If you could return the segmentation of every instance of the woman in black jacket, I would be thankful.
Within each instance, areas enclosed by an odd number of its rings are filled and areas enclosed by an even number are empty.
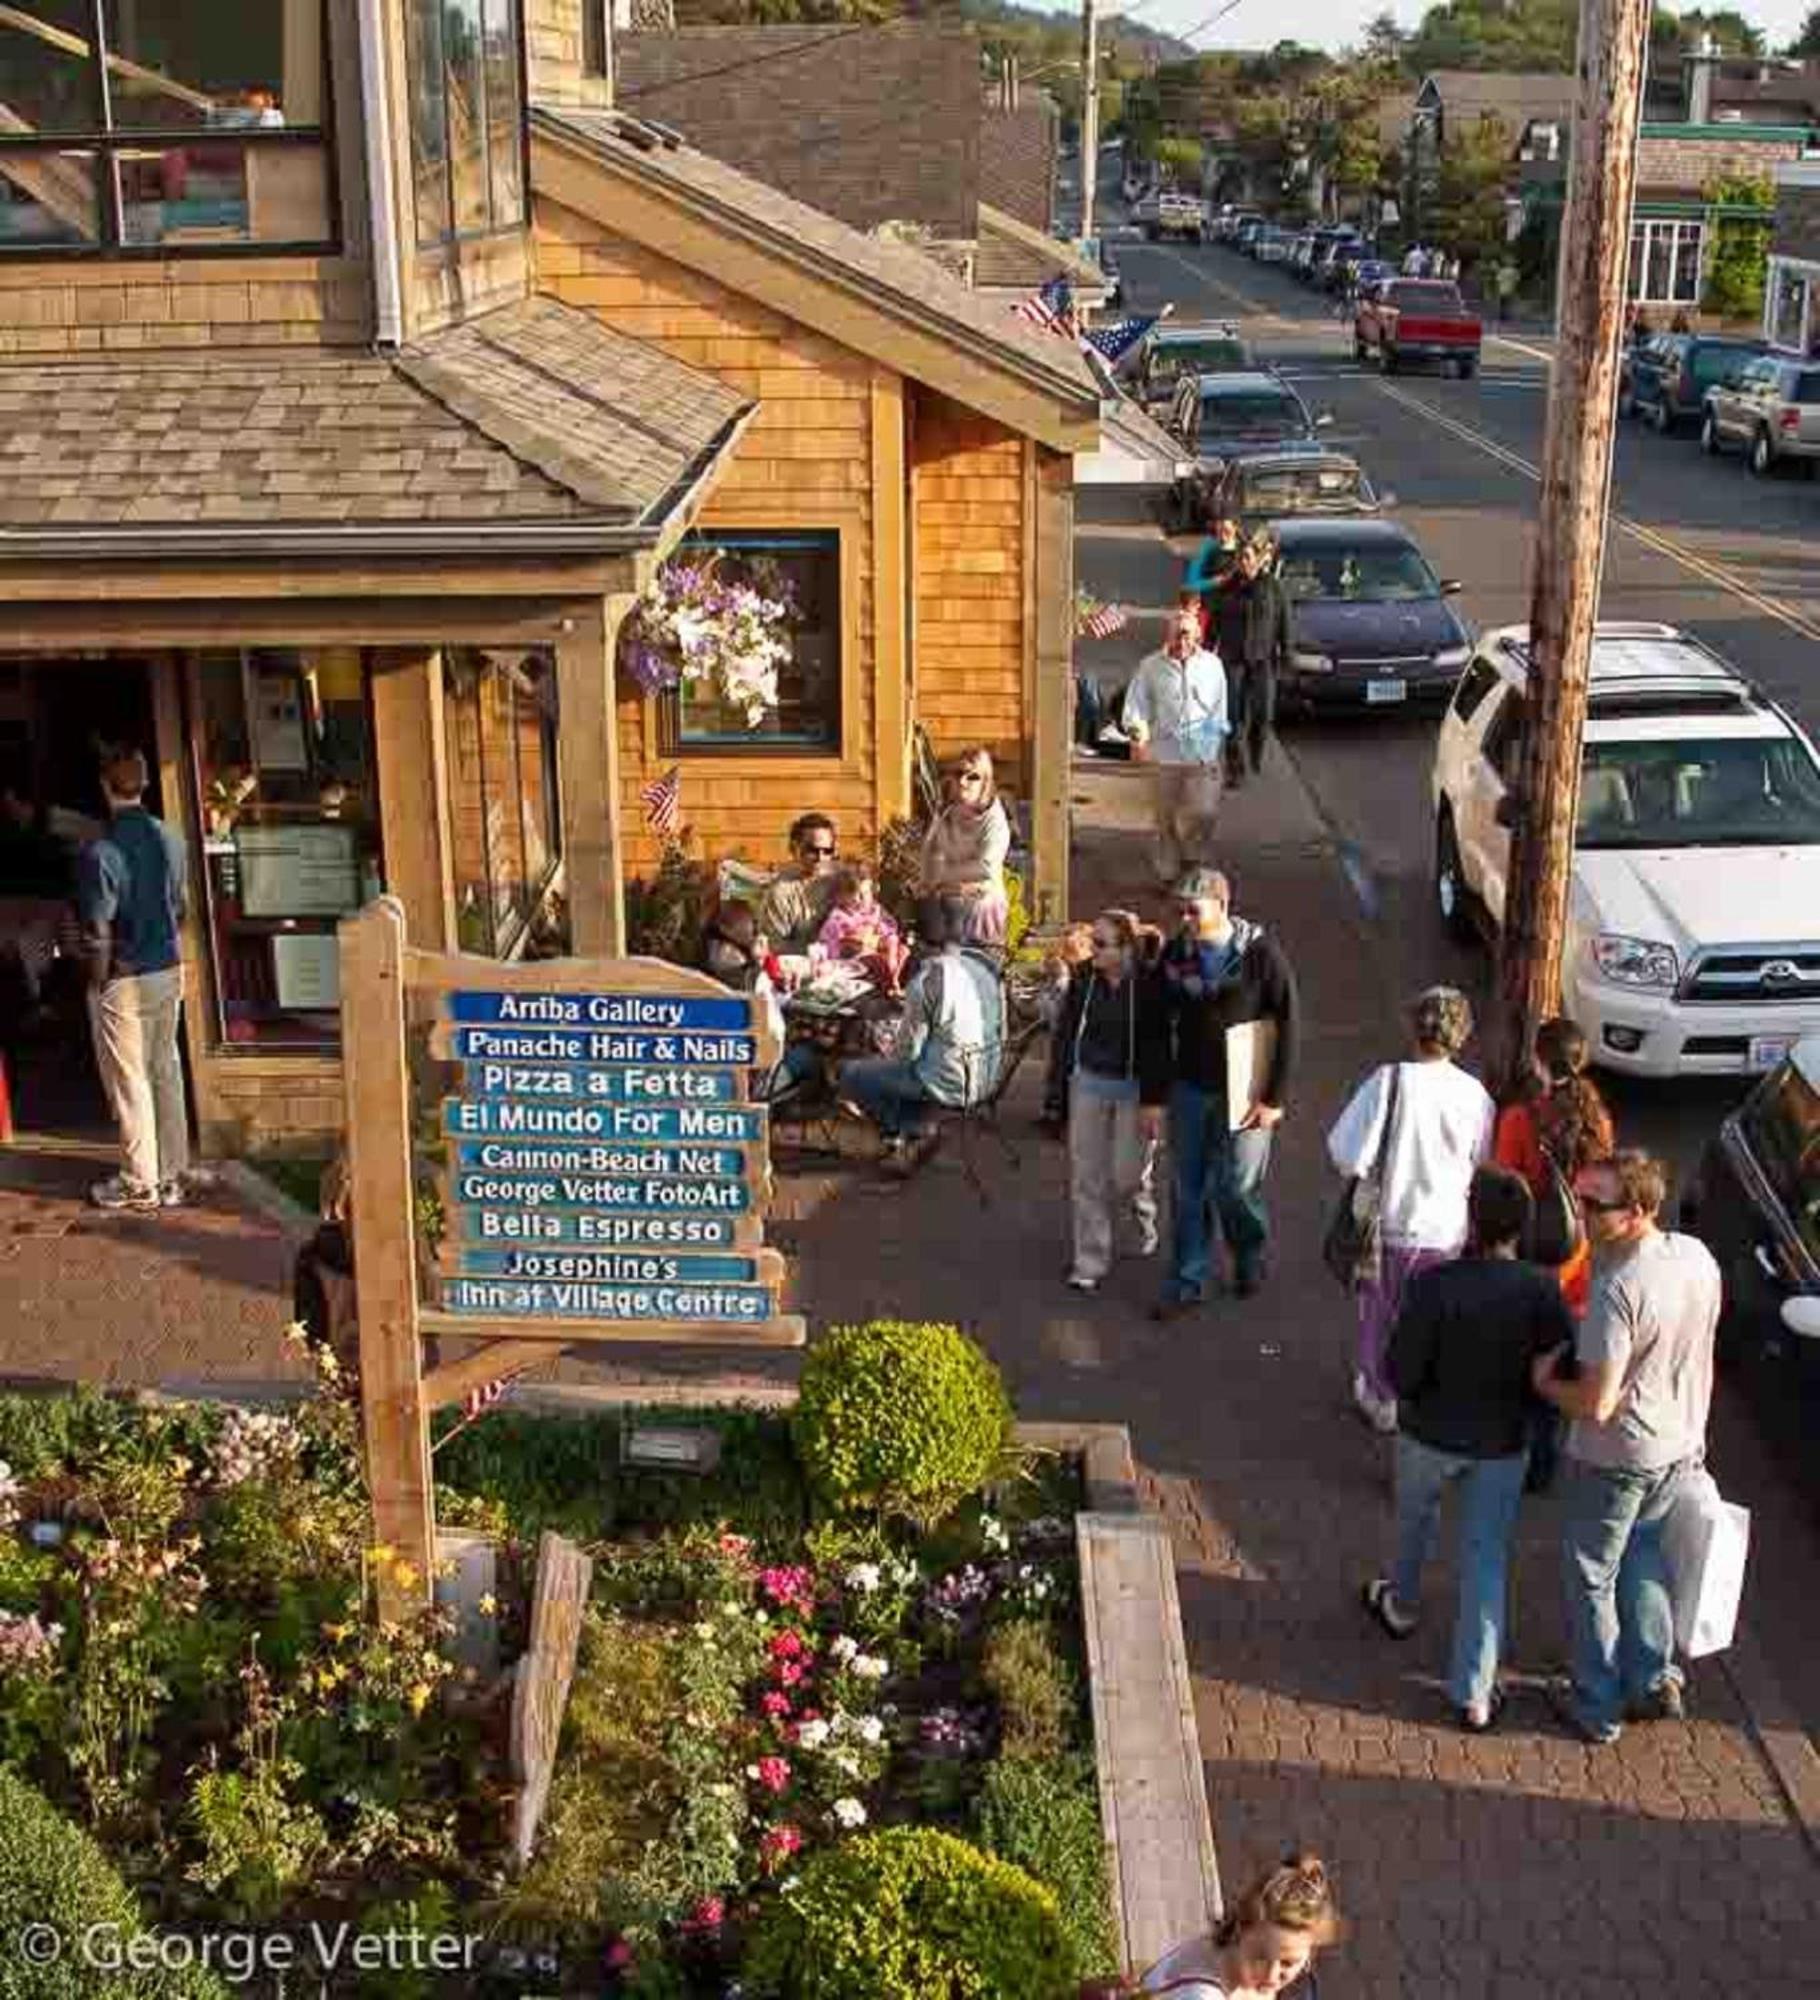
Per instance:
[[[1067,1282],[1078,1291],[1094,1291],[1112,1266],[1118,1212],[1128,1203],[1141,1256],[1154,1255],[1159,1238],[1154,1176],[1168,1087],[1168,1025],[1163,993],[1138,920],[1127,911],[1109,910],[1092,924],[1092,957],[1073,971],[1051,1037],[1050,1100],[1067,1090],[1072,1256]]]

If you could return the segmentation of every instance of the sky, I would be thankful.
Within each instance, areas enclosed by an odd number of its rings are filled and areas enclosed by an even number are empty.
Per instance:
[[[1256,49],[1289,38],[1311,46],[1337,49],[1356,41],[1365,23],[1384,9],[1384,0],[1238,0],[1227,14],[1190,38],[1197,49],[1239,48]],[[1127,14],[1132,20],[1180,35],[1206,23],[1222,0],[1149,0],[1144,4],[1106,9]],[[1745,0],[1740,10],[1764,31],[1771,48],[1782,47],[1795,36],[1813,0]],[[1414,26],[1425,9],[1414,0],[1400,0],[1390,9],[1405,26]],[[1076,12],[1076,8],[1060,7],[1053,11]]]

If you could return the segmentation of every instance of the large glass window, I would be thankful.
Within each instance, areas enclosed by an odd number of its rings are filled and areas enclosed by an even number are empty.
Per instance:
[[[541,651],[450,649],[444,657],[444,713],[459,948],[500,958],[516,955],[561,859],[560,811],[556,777],[556,698],[553,654]]]
[[[1697,305],[1701,287],[1704,227],[1700,221],[1676,221],[1650,219],[1633,222],[1629,263],[1629,295],[1636,302]]]
[[[1772,266],[1773,278],[1771,337],[1778,346],[1800,353],[1807,353],[1807,318],[1811,284],[1807,274],[1783,263]]]
[[[687,537],[683,547],[687,560],[711,562],[715,582],[730,594],[746,588],[786,608],[781,630],[786,651],[776,669],[777,698],[755,723],[746,708],[727,701],[712,677],[698,677],[665,699],[663,718],[666,749],[679,750],[838,753],[842,734],[842,640],[840,538],[836,531],[767,533],[726,532]]]
[[[335,233],[324,131],[323,0],[285,0],[251,8],[239,0],[69,0],[32,0],[31,6],[0,9],[0,249],[260,246],[331,248]]]
[[[417,239],[420,245],[519,226],[525,219],[519,0],[409,0],[408,52],[414,186],[417,191]]]
[[[188,670],[195,805],[204,836],[206,915],[220,1038],[230,1046],[332,1045],[339,1037],[338,922],[383,888],[379,809],[365,665],[357,648],[216,650],[193,655]]]

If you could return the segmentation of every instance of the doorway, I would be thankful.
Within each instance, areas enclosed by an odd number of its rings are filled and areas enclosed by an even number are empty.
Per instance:
[[[87,985],[73,912],[79,850],[107,823],[99,770],[104,751],[116,746],[140,748],[152,771],[146,806],[161,816],[166,803],[159,794],[151,661],[144,655],[14,656],[0,658],[0,1055],[5,1061],[15,1130],[72,1140],[105,1140],[113,1128],[92,1053],[87,1011]]]

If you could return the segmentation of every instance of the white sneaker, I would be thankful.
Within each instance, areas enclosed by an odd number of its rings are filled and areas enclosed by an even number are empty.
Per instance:
[[[1085,1293],[1092,1293],[1097,1290],[1100,1281],[1095,1277],[1076,1271],[1069,1271],[1065,1283],[1073,1290]]]
[[[1374,1393],[1362,1371],[1357,1371],[1353,1377],[1352,1392],[1354,1403],[1362,1417],[1373,1430],[1386,1435],[1393,1433],[1397,1430],[1396,1400],[1381,1398]]]
[[[92,1186],[89,1191],[90,1201],[98,1208],[109,1211],[152,1212],[161,1206],[160,1192],[121,1175],[115,1175]]]

